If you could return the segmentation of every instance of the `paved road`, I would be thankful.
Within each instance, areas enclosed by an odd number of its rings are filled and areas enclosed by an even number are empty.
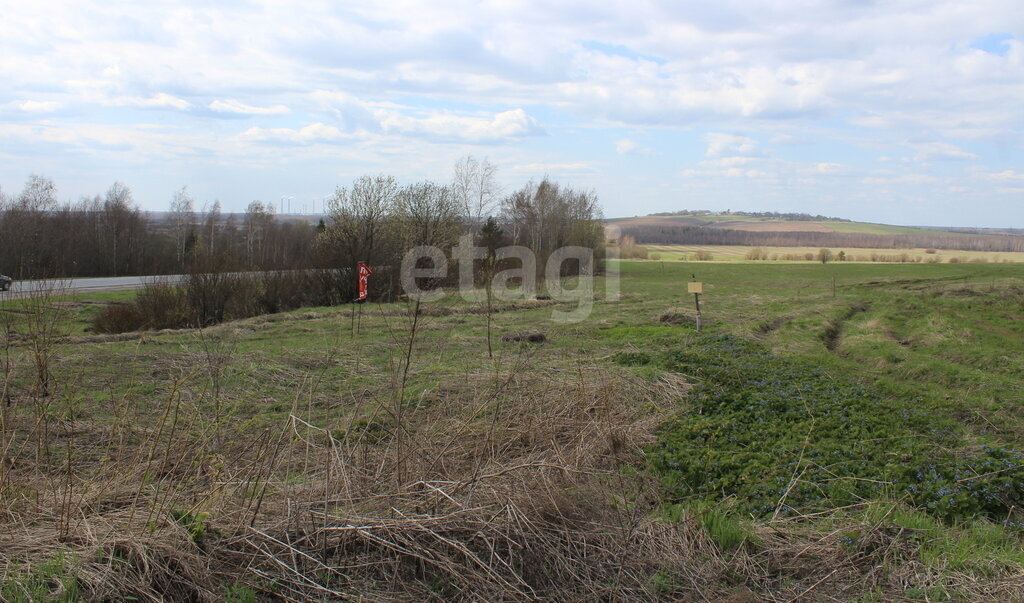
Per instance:
[[[183,275],[164,275],[157,277],[150,276],[144,277],[111,277],[71,279],[56,281],[15,281],[9,291],[0,293],[0,300],[23,297],[31,291],[41,289],[67,289],[77,293],[84,293],[100,291],[128,290],[141,288],[145,282],[158,278],[165,281],[176,281],[182,279]]]

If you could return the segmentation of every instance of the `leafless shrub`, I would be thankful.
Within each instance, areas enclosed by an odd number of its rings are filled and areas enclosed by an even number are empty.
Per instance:
[[[96,333],[111,334],[141,330],[146,323],[145,317],[137,305],[133,303],[114,303],[105,307],[92,319],[91,330]]]
[[[268,271],[256,275],[260,285],[258,299],[259,306],[258,313],[274,313],[293,310],[309,304],[320,297],[316,288],[321,283],[312,277],[308,271]]]
[[[146,283],[143,288],[137,295],[135,302],[141,313],[145,318],[145,328],[154,329],[174,329],[197,325],[197,319],[194,312],[189,306],[185,291],[180,287],[168,281],[153,280]]]
[[[768,252],[762,247],[756,247],[747,251],[744,259],[751,260],[768,260],[769,256]]]

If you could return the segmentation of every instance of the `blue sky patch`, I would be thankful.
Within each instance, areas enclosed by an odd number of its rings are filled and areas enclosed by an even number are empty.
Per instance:
[[[660,65],[668,63],[666,59],[652,55],[641,53],[623,45],[599,42],[597,41],[589,40],[582,43],[583,47],[589,50],[597,51],[610,56],[618,56],[635,60],[644,60],[654,62]]]
[[[988,53],[1005,57],[1009,50],[1010,46],[1007,42],[1015,38],[1014,34],[1006,33],[993,33],[974,40],[970,46]]]

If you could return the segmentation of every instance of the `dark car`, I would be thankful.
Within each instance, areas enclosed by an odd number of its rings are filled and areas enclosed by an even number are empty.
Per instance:
[[[10,277],[0,274],[0,291],[5,291],[9,290],[14,280]]]

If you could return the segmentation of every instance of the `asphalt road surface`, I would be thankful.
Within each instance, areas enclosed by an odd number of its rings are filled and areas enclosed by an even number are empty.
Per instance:
[[[99,291],[129,290],[141,288],[146,282],[156,279],[173,282],[182,279],[183,275],[164,275],[157,277],[152,276],[138,277],[110,277],[75,279],[34,281],[15,281],[8,292],[0,292],[0,300],[24,297],[34,290],[66,290],[73,293],[85,293]]]

